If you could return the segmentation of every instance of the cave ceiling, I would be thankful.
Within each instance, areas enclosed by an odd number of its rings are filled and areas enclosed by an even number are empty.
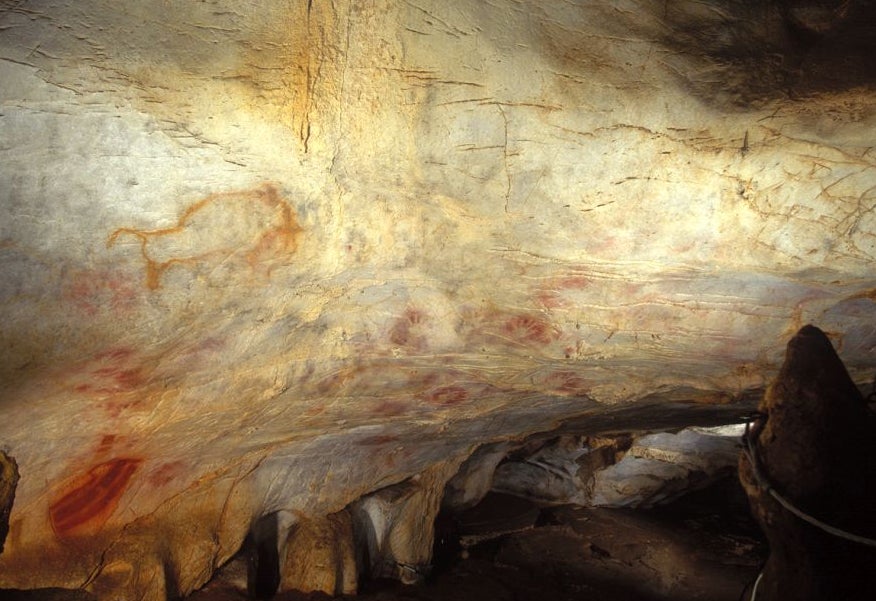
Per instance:
[[[776,373],[787,339],[806,322],[826,330],[859,384],[872,377],[876,288],[876,181],[873,11],[870,2],[400,0],[142,2],[6,0],[0,11],[0,446],[18,462],[20,478],[0,568],[0,587],[75,586],[128,598],[163,598],[170,571],[178,593],[191,591],[239,548],[254,518],[281,509],[304,517],[333,514],[365,494],[425,473],[439,487],[478,446],[575,424],[578,431],[666,426],[733,419]]]

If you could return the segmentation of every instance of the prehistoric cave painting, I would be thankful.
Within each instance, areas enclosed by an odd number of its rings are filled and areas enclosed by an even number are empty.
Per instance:
[[[469,392],[465,387],[458,385],[451,385],[447,386],[440,386],[429,391],[425,396],[425,400],[430,404],[441,407],[452,407],[460,404],[466,401],[469,397]]]
[[[118,438],[118,436],[114,434],[107,434],[102,436],[98,446],[95,455],[100,456],[106,453],[112,449],[116,445]]]
[[[562,308],[575,305],[575,301],[568,297],[570,291],[578,291],[586,289],[592,284],[589,278],[579,275],[570,275],[562,277],[550,279],[547,284],[535,290],[535,297],[538,304],[548,310],[553,309]]]
[[[386,434],[382,434],[378,435],[368,436],[355,441],[355,444],[362,446],[380,446],[396,442],[399,440],[398,436]]]
[[[589,391],[592,387],[592,382],[582,377],[574,371],[570,370],[558,370],[556,371],[551,371],[544,375],[534,378],[533,381],[538,383],[539,390],[545,390],[555,394],[566,396],[586,396]]]
[[[115,510],[133,475],[143,460],[134,458],[116,458],[97,465],[84,474],[74,479],[66,488],[67,492],[51,504],[49,510],[50,521],[54,532],[60,539],[68,539],[84,533],[99,530]]]
[[[395,320],[389,332],[389,339],[392,344],[418,351],[422,351],[426,349],[428,345],[425,331],[423,325],[429,319],[427,315],[418,309],[408,308],[403,315]]]
[[[399,400],[390,400],[386,399],[381,401],[374,407],[373,412],[378,415],[385,417],[393,417],[401,415],[407,412],[409,408],[407,404]]]
[[[186,466],[184,461],[176,460],[162,463],[149,473],[148,478],[148,483],[155,488],[162,488],[180,477]]]
[[[525,343],[537,343],[545,345],[555,341],[559,338],[559,331],[548,321],[536,315],[523,313],[509,317],[504,323],[502,329],[502,333],[512,340]]]
[[[76,271],[67,275],[62,291],[62,298],[71,303],[78,310],[88,316],[94,316],[103,310],[109,309],[116,313],[128,311],[133,308],[137,298],[135,282],[124,273],[108,270],[96,270],[89,269]]]
[[[114,347],[96,354],[92,359],[78,370],[71,383],[72,387],[76,392],[102,395],[122,393],[135,390],[145,383],[145,378],[142,367],[135,362],[135,351],[127,347]]]
[[[559,327],[545,315],[537,311],[527,311],[511,312],[491,306],[476,308],[461,311],[463,325],[462,332],[467,340],[467,344],[482,348],[486,345],[493,346],[499,345],[506,349],[511,347],[524,348],[539,348],[553,344],[561,338],[562,333]]]
[[[252,269],[263,269],[268,276],[273,265],[284,260],[297,249],[298,235],[302,232],[294,210],[272,185],[266,184],[256,189],[213,194],[193,204],[186,209],[173,227],[153,230],[143,230],[126,227],[115,230],[108,239],[107,246],[112,247],[123,237],[133,237],[139,241],[146,271],[146,285],[151,290],[159,289],[163,275],[173,265],[203,266],[212,271],[245,263]]]

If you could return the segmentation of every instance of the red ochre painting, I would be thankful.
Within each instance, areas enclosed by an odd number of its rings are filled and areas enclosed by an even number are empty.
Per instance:
[[[92,468],[87,472],[73,480],[68,486],[68,491],[50,505],[49,514],[52,527],[58,537],[64,539],[99,530],[115,510],[133,475],[143,460],[134,458],[115,458]]]
[[[229,261],[233,264],[239,261],[253,269],[260,267],[269,275],[272,264],[283,261],[297,249],[297,238],[301,231],[295,211],[272,185],[266,184],[255,189],[213,194],[206,197],[186,208],[173,227],[152,230],[127,227],[117,229],[108,237],[107,246],[112,247],[124,237],[132,237],[139,242],[146,269],[146,285],[151,290],[159,289],[164,273],[173,265],[186,265],[191,268],[201,264],[216,267]]]
[[[102,396],[128,393],[141,387],[147,380],[147,374],[134,350],[126,347],[114,347],[95,355],[86,362],[79,364],[69,378],[69,384],[75,392]]]

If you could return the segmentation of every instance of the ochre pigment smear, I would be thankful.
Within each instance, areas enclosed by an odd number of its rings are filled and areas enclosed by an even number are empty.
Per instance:
[[[97,354],[94,359],[80,369],[71,384],[76,392],[99,394],[115,394],[129,392],[138,388],[145,382],[146,378],[143,368],[135,364],[133,350],[123,347],[109,349]]]
[[[459,404],[468,399],[469,393],[464,387],[455,385],[440,387],[428,393],[426,398],[429,403],[440,406],[454,406]]]
[[[297,249],[297,238],[302,231],[294,210],[272,185],[266,184],[255,189],[213,194],[189,206],[178,219],[176,226],[162,229],[144,230],[127,227],[117,229],[109,236],[107,247],[113,247],[122,236],[130,236],[139,241],[142,257],[145,263],[147,289],[154,290],[160,288],[162,275],[173,265],[187,265],[193,268],[206,263],[215,266],[232,259],[232,263],[241,260],[252,269],[262,268],[269,275],[272,261],[283,261]]]
[[[518,314],[508,319],[503,326],[503,332],[516,341],[521,342],[534,342],[546,345],[554,341],[559,337],[559,333],[549,322],[536,316],[528,314]]]
[[[53,530],[59,538],[69,538],[82,533],[99,529],[114,511],[131,478],[143,460],[132,458],[116,458],[94,467],[86,473],[74,480],[69,486],[70,490],[50,506],[49,513]]]

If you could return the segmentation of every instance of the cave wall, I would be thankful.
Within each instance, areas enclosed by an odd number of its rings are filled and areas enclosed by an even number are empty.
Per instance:
[[[0,587],[83,587],[105,597],[158,599],[196,589],[243,544],[252,523],[271,512],[288,511],[304,522],[339,513],[358,499],[421,474],[443,474],[432,485],[440,489],[475,448],[576,422],[632,427],[726,419],[776,371],[786,338],[809,321],[829,332],[854,378],[866,380],[873,365],[876,232],[873,80],[866,64],[873,27],[867,2],[840,3],[813,13],[800,3],[474,0],[210,2],[18,1],[0,5],[0,299],[0,443],[17,460],[21,473],[0,568]]]

